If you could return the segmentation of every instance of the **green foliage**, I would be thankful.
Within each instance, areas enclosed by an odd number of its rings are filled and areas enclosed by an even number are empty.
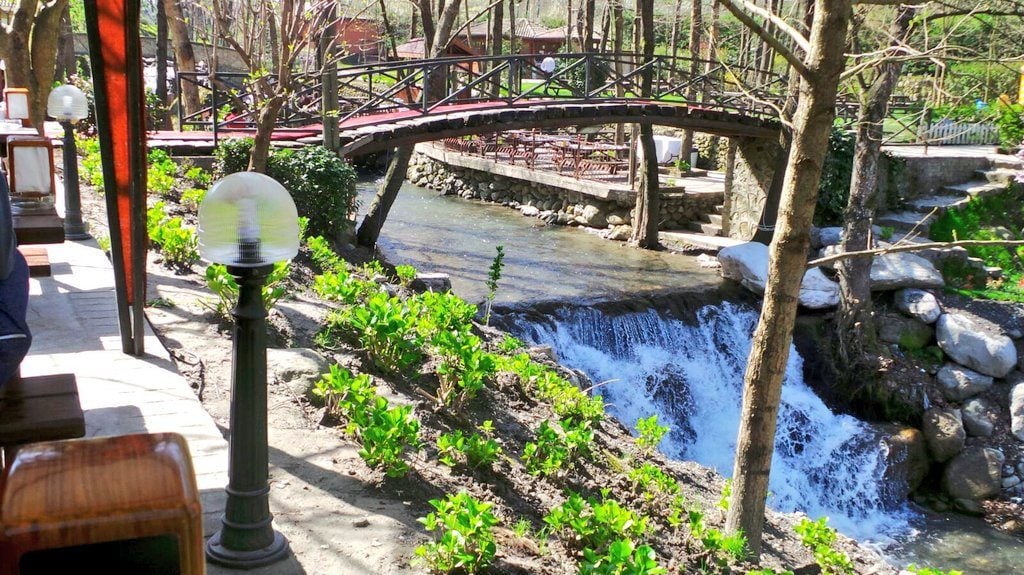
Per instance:
[[[152,246],[162,254],[164,266],[182,273],[187,272],[199,261],[200,257],[198,250],[198,239],[193,229],[184,227],[181,217],[168,218],[164,210],[165,206],[164,202],[158,202],[147,210],[147,234]]]
[[[506,333],[498,347],[501,352],[508,354],[523,348],[525,345],[522,341]]]
[[[192,186],[200,188],[208,188],[212,183],[212,175],[208,172],[198,166],[191,166],[184,170],[183,176]]]
[[[348,267],[346,262],[335,253],[331,247],[330,242],[322,236],[311,236],[306,240],[313,262],[322,272],[346,271]]]
[[[489,323],[492,305],[496,295],[498,287],[498,281],[500,280],[503,267],[504,252],[502,244],[496,247],[496,254],[489,269],[487,283],[488,293],[486,299],[486,303],[484,319],[485,325]]]
[[[358,453],[371,468],[383,468],[388,477],[401,477],[407,473],[409,466],[403,459],[404,452],[409,448],[418,449],[420,423],[412,414],[413,407],[409,405],[389,407],[387,400],[382,397],[376,397],[374,405],[369,414],[369,422],[358,432],[363,446]]]
[[[103,186],[104,184],[99,141],[97,137],[92,137],[86,138],[76,135],[78,152],[82,157],[80,161],[80,170],[81,178],[91,185],[97,188],[100,194],[104,193]]]
[[[407,288],[416,277],[417,271],[412,265],[395,265],[395,273],[400,285]]]
[[[668,525],[676,527],[682,524],[685,511],[685,499],[682,495],[679,483],[656,466],[650,463],[645,463],[641,467],[629,470],[626,475],[632,484],[632,490],[640,496],[648,508],[663,517]]]
[[[529,474],[545,476],[553,475],[578,456],[589,455],[594,433],[588,422],[578,423],[563,421],[554,426],[545,420],[540,424],[533,442],[528,442],[524,447],[523,462]]]
[[[793,571],[788,570],[780,572],[770,568],[764,568],[762,569],[747,571],[747,575],[794,575]]]
[[[149,193],[162,197],[170,197],[178,180],[178,165],[172,160],[167,152],[161,149],[151,149],[148,154],[147,181],[147,189]]]
[[[699,560],[700,566],[705,569],[716,567],[724,568],[731,562],[742,560],[746,554],[746,540],[741,532],[727,534],[718,529],[706,526],[704,513],[698,510],[690,510],[688,514],[690,533],[704,548],[706,555]]]
[[[623,539],[645,537],[650,531],[647,517],[638,514],[610,498],[604,493],[601,501],[594,498],[585,500],[580,494],[570,492],[567,499],[562,505],[554,507],[543,519],[550,533],[566,532],[569,538],[567,544],[577,548],[588,548],[603,553],[613,542]]]
[[[355,170],[333,153],[319,146],[308,146],[297,149],[272,149],[267,165],[267,175],[281,183],[293,196],[299,215],[309,218],[309,233],[338,239],[353,226],[352,218],[356,210]],[[215,151],[218,172],[222,175],[247,170],[253,142],[251,138],[224,140]]]
[[[353,304],[379,290],[376,283],[363,280],[343,270],[328,272],[315,276],[313,289],[321,298],[331,301],[338,301],[348,304]]]
[[[1014,149],[1020,146],[1024,139],[1024,105],[1000,102],[997,106],[997,110],[996,123],[999,134],[1000,146],[1006,149]]]
[[[829,225],[841,225],[843,213],[847,204],[853,167],[853,160],[855,137],[853,133],[840,129],[834,128],[830,134],[828,151],[823,165],[821,177],[819,184],[819,192],[814,217],[815,223],[820,226]]]
[[[456,430],[450,433],[440,435],[437,442],[439,461],[444,464],[453,467],[463,461],[470,467],[475,469],[479,468],[490,469],[502,453],[502,448],[492,436],[493,428],[492,423],[489,419],[480,427],[484,434],[476,433],[466,436],[461,430]]]
[[[727,478],[724,484],[721,496],[717,504],[718,507],[724,511],[728,511],[730,506],[730,501],[733,485],[732,478]]]
[[[439,406],[450,406],[457,410],[476,395],[483,387],[485,379],[495,373],[495,359],[493,355],[483,351],[483,344],[480,338],[464,330],[442,330],[431,339],[432,348],[439,357],[440,362],[436,370],[439,380],[439,385],[435,399]]]
[[[690,162],[682,157],[681,157],[676,160],[675,165],[678,171],[685,173],[690,171],[691,167]]]
[[[553,370],[531,360],[528,354],[522,353],[511,357],[500,356],[497,361],[497,370],[516,374],[526,392],[552,404],[552,408],[559,417],[573,422],[582,421],[597,423],[604,417],[604,403],[600,396],[591,396],[560,376]]]
[[[182,192],[180,203],[187,209],[196,214],[200,205],[205,197],[207,190],[203,188],[190,188]]]
[[[496,551],[493,529],[498,522],[492,511],[493,504],[480,501],[464,492],[454,495],[449,495],[442,499],[429,501],[436,510],[420,520],[428,531],[439,531],[440,537],[437,541],[418,547],[416,553],[433,573],[463,573],[472,574],[486,568],[494,558]]]
[[[148,88],[145,88],[145,95],[147,130],[159,130],[170,111],[166,103],[161,100],[156,93]]]
[[[630,539],[621,539],[613,542],[609,545],[606,553],[601,554],[589,549],[584,549],[584,558],[580,565],[579,575],[660,575],[668,572],[658,564],[656,555],[653,549],[646,545],[636,546]]]
[[[957,570],[943,571],[939,569],[928,567],[919,567],[914,564],[907,566],[907,571],[916,575],[964,575],[961,571]]]
[[[669,430],[669,426],[662,426],[658,424],[658,417],[656,413],[646,418],[639,418],[636,425],[638,435],[635,441],[642,451],[649,452],[657,448],[663,438]]]
[[[805,517],[793,528],[801,539],[802,544],[813,552],[817,563],[821,568],[822,575],[851,575],[855,572],[853,563],[845,553],[833,548],[836,541],[836,530],[827,526],[828,517],[823,517],[814,522]]]
[[[96,235],[95,238],[97,242],[99,248],[104,252],[108,254],[111,252],[111,241],[108,235]]]
[[[311,392],[316,396],[322,398],[329,412],[336,416],[345,417],[348,421],[345,431],[350,435],[355,435],[359,429],[367,427],[370,422],[371,409],[376,405],[377,390],[368,374],[353,375],[351,371],[336,364],[331,366],[329,373],[323,375]]]
[[[450,292],[427,292],[416,296],[416,300],[421,303],[424,314],[417,327],[420,333],[425,339],[430,340],[443,332],[468,330],[477,311],[476,307]]]
[[[379,292],[369,296],[365,302],[348,310],[344,317],[348,328],[355,333],[376,367],[387,373],[399,374],[423,359],[421,348],[423,340],[416,329],[421,309],[418,300],[412,299],[405,301]]]
[[[205,270],[205,279],[208,287],[218,299],[212,307],[216,313],[226,319],[230,317],[231,311],[237,303],[239,291],[239,287],[236,281],[223,264],[212,264]],[[264,308],[269,311],[285,295],[287,288],[286,281],[290,272],[290,263],[286,261],[275,263],[262,288],[262,296]]]

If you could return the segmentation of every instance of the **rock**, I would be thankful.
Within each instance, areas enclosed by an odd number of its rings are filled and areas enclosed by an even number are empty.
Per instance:
[[[825,247],[834,245],[838,245],[841,241],[842,233],[842,227],[826,227],[820,229],[818,235],[818,242],[821,247]]]
[[[550,225],[554,225],[558,223],[559,218],[557,213],[553,211],[550,210],[542,212],[539,216],[544,222]]]
[[[906,492],[899,495],[901,499],[905,498],[911,493],[916,491],[928,473],[929,463],[924,437],[921,431],[915,428],[892,425],[882,425],[882,431],[886,434],[882,440],[888,446],[887,457],[889,464],[886,468],[886,477],[887,485],[898,485],[901,490],[905,487]]]
[[[603,235],[608,239],[619,241],[625,241],[629,240],[632,234],[632,227],[627,225],[618,225],[613,227]]]
[[[996,449],[977,447],[971,447],[964,450],[947,465],[943,473],[943,487],[948,494],[955,499],[964,499],[976,501],[988,498],[997,495],[1001,489],[1000,468],[1004,460],[1003,454]]]
[[[983,325],[967,316],[959,314],[948,313],[940,316],[936,324],[936,337],[940,348],[955,361],[978,372],[995,377],[1004,377],[1017,365],[1017,354],[1013,341],[1004,335],[991,333]]]
[[[1003,479],[1001,485],[1003,489],[1010,489],[1017,486],[1021,483],[1021,479],[1014,475],[1015,476],[1010,476]]]
[[[949,460],[963,450],[965,441],[966,435],[961,419],[961,413],[957,410],[949,410],[938,408],[931,408],[924,413],[922,431],[929,450],[935,460],[941,462]]]
[[[953,363],[947,363],[939,370],[936,377],[941,386],[944,397],[951,401],[963,401],[987,390],[993,385],[993,378]]]
[[[534,206],[527,205],[520,208],[521,214],[528,217],[537,217],[540,213],[540,209]]]
[[[628,221],[618,214],[613,213],[607,217],[607,221],[608,225],[617,226],[624,225],[628,223]]]
[[[558,358],[556,353],[551,345],[539,345],[528,348],[527,352],[532,356],[539,356],[554,362],[558,363]]]
[[[412,282],[410,287],[414,290],[420,292],[432,291],[433,292],[449,292],[452,288],[450,276],[445,273],[424,273],[420,272]]]
[[[919,256],[909,253],[890,253],[875,257],[871,267],[871,282],[873,291],[884,291],[905,288],[940,288],[944,286],[944,281],[940,273],[931,262]]]
[[[934,295],[926,291],[914,288],[908,288],[899,291],[895,295],[895,299],[896,305],[899,310],[907,315],[927,324],[935,323],[941,314],[941,309]]]
[[[739,282],[750,291],[759,294],[764,293],[768,264],[768,247],[754,241],[723,248],[717,256],[722,267],[722,276]],[[814,268],[805,272],[799,299],[800,304],[811,309],[820,309],[837,306],[839,299],[839,285],[825,277],[819,268]]]
[[[315,350],[302,348],[278,349],[268,348],[267,353],[267,369],[268,379],[287,386],[294,395],[301,397],[306,396],[323,374],[328,372],[329,368],[328,361]]]
[[[896,314],[886,314],[879,317],[878,327],[880,340],[887,343],[898,343],[902,349],[916,350],[922,349],[930,343],[934,336],[934,329],[928,324],[913,318],[909,318]]]
[[[581,214],[577,217],[577,221],[584,225],[592,227],[602,228],[606,227],[608,223],[605,215],[598,207],[588,203],[583,209]]]
[[[1010,398],[1011,430],[1013,435],[1020,441],[1024,441],[1024,383],[1018,383],[1011,389]]]
[[[985,512],[981,504],[974,500],[962,498],[954,499],[954,508],[958,511],[964,514],[979,517],[984,516]]]
[[[968,435],[978,437],[988,437],[992,435],[995,423],[998,421],[998,408],[990,402],[982,398],[974,398],[967,401],[962,408],[962,420],[966,431]]]

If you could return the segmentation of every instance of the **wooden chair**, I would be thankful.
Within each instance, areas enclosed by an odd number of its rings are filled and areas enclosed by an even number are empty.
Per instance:
[[[111,565],[111,543],[148,542],[160,537],[176,541],[178,570],[170,570],[162,563],[144,572],[175,572],[184,575],[201,575],[205,573],[201,506],[189,451],[184,439],[176,433],[157,433],[37,443],[21,448],[0,476],[0,575],[25,575],[29,572],[53,572],[54,566],[64,564],[51,557],[73,557],[64,563],[76,562],[77,569],[107,573],[125,573]],[[79,550],[90,547],[102,549],[99,554],[67,554],[69,550]]]

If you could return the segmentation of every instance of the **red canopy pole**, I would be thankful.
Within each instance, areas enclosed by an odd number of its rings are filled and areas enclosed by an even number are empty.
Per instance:
[[[139,355],[144,353],[144,311],[146,280],[146,145],[144,96],[140,39],[140,0],[85,0],[84,4],[95,96],[97,124],[102,162],[122,346],[124,353]]]

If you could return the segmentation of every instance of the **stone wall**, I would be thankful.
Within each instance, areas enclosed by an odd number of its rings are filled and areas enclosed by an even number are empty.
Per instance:
[[[463,198],[498,203],[520,211],[524,215],[538,217],[551,224],[588,226],[594,228],[617,228],[613,237],[620,239],[627,232],[620,227],[631,225],[635,194],[621,194],[615,199],[603,199],[580,192],[534,181],[508,177],[481,170],[445,164],[417,152],[410,163],[406,178],[413,184],[436,190],[446,195],[457,195]],[[723,202],[723,194],[710,193],[690,194],[672,189],[662,190],[660,229],[684,229],[690,221],[701,221],[703,214],[714,213],[715,207]]]
[[[905,164],[893,170],[889,165],[893,160],[883,153],[879,158],[879,171],[878,187],[882,190],[888,190],[893,188],[898,197],[891,200],[896,201],[908,201],[938,193],[943,186],[960,184],[973,180],[983,179],[974,172],[989,169],[992,162],[986,157],[955,157],[939,153],[932,156],[913,156],[901,153],[896,161]],[[894,173],[903,181],[889,183],[889,177]]]
[[[738,239],[747,240],[752,239],[760,222],[772,181],[776,164],[776,159],[781,150],[777,142],[773,140],[737,137],[732,139],[730,155],[735,157],[731,164],[726,176],[727,201],[725,207],[727,236]]]

